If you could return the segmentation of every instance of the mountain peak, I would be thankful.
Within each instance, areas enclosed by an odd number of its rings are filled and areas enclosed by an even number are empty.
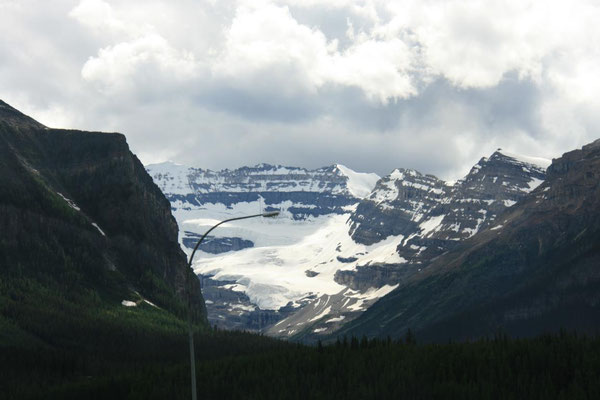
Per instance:
[[[168,167],[172,166],[179,167],[185,166],[184,165],[177,163],[171,160],[167,160],[165,161],[157,163],[147,164],[146,163],[145,167]]]
[[[4,101],[0,100],[0,121],[12,126],[18,126],[22,127],[24,126],[36,128],[41,129],[47,128],[42,124],[36,121],[30,117],[22,113],[11,106]]]
[[[413,169],[399,168],[395,168],[389,175],[389,179],[398,180],[402,180],[406,178],[407,176],[409,177],[413,177],[422,176],[422,174],[418,171]]]
[[[598,148],[600,148],[600,139],[598,139],[582,147],[582,150],[592,150]]]
[[[520,163],[532,165],[540,168],[545,170],[551,163],[551,160],[545,158],[528,156],[515,153],[498,148],[490,157],[490,159],[508,158],[516,161]]]
[[[363,173],[357,172],[341,164],[336,164],[335,166],[340,173],[348,178],[347,185],[348,189],[352,195],[358,198],[364,198],[369,195],[374,188],[377,182],[380,178],[376,173]]]

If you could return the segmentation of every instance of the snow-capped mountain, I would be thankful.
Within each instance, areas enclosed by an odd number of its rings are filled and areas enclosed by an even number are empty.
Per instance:
[[[204,293],[211,322],[221,326],[260,330],[276,336],[317,335],[330,333],[357,316],[428,262],[492,223],[498,214],[515,203],[543,181],[548,160],[523,157],[499,150],[487,158],[482,158],[462,180],[452,183],[409,169],[397,169],[382,179],[373,174],[361,174],[339,165],[313,170],[267,165],[214,172],[184,167],[169,163],[147,166],[148,172],[170,200],[180,227],[180,240],[184,248],[193,245],[199,236],[219,220],[233,216],[275,209],[281,210],[282,216],[274,220],[256,219],[226,225],[215,232],[217,236],[206,243],[194,264],[194,269],[204,280]]]
[[[180,244],[188,252],[202,234],[221,219],[279,209],[281,213],[277,219],[255,219],[238,221],[224,225],[202,244],[194,264],[195,271],[202,277],[209,318],[212,323],[228,328],[261,329],[282,318],[318,296],[337,293],[345,287],[334,282],[335,266],[328,266],[328,270],[315,269],[324,258],[331,258],[328,252],[336,253],[329,242],[332,232],[348,236],[345,222],[360,200],[370,193],[379,178],[376,174],[357,173],[339,164],[314,170],[263,164],[231,170],[214,171],[191,168],[168,162],[147,166],[147,171],[172,203],[172,211],[180,226]]]
[[[336,271],[335,281],[348,289],[333,297],[324,297],[328,308],[323,317],[313,322],[300,334],[304,339],[331,332],[357,316],[378,299],[356,306],[347,297],[372,293],[385,288],[388,292],[413,275],[419,273],[429,262],[493,223],[498,215],[522,199],[545,179],[545,169],[550,164],[549,160],[521,156],[498,149],[488,158],[482,158],[463,179],[449,184],[431,175],[425,175],[411,169],[397,169],[379,181],[370,195],[363,199],[351,215],[348,222],[351,239],[337,247],[339,259],[346,260],[347,264]],[[306,307],[296,315],[287,318],[270,330],[271,334],[289,334],[289,330],[297,329],[299,314],[308,314],[303,320],[310,321],[325,310],[317,307],[310,313],[311,307]],[[364,250],[356,248],[359,243],[369,247],[369,254],[363,254]],[[387,255],[385,261],[371,256],[376,253]]]
[[[540,177],[522,175],[521,183],[508,183],[500,187],[513,186],[513,193],[532,191],[496,217],[495,221],[454,248],[427,263],[421,274],[413,275],[409,281],[401,282],[398,288],[336,333],[341,335],[402,337],[409,328],[423,341],[471,340],[492,335],[500,330],[510,338],[555,333],[568,327],[573,332],[594,334],[600,325],[598,294],[600,290],[600,246],[600,139],[579,149],[569,151],[553,161],[547,169],[544,181],[532,190],[539,182]],[[503,162],[499,167],[512,172],[524,168],[532,174],[531,161],[518,159],[503,152],[492,157],[487,164]],[[486,163],[481,163],[468,181],[487,182]],[[311,326],[312,332],[322,327]]]
[[[473,235],[495,218],[496,213],[514,204],[543,181],[549,160],[518,156],[500,149],[487,158],[482,158],[465,177],[457,182],[449,183],[444,182],[431,175],[425,175],[413,170],[398,169],[380,180],[371,194],[363,200],[352,217],[352,237],[356,242],[370,244],[394,235],[404,235],[410,242],[409,236],[441,239],[460,240]]]
[[[446,183],[430,175],[424,175],[412,170],[396,170],[378,182],[373,192],[360,203],[351,217],[351,235],[356,242],[370,244],[393,236],[397,236],[397,252],[410,265],[418,265],[426,262],[452,248],[459,242],[472,236],[495,221],[497,215],[523,198],[545,179],[545,171],[551,160],[521,156],[499,149],[488,158],[482,158],[463,179],[456,182]],[[340,272],[337,280],[354,288],[382,285],[381,273],[375,267],[361,272],[359,280],[354,279],[355,272]],[[384,272],[384,282],[388,283],[402,278],[407,271],[397,271]],[[369,280],[367,275],[372,275],[373,280]]]

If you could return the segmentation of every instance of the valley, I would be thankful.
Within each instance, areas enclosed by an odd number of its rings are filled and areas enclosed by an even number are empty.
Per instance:
[[[170,201],[173,213],[180,227],[180,244],[188,253],[199,236],[220,220],[234,216],[276,210],[282,212],[278,218],[234,222],[219,228],[201,248],[193,268],[202,281],[210,323],[224,328],[264,332],[272,336],[313,341],[332,335],[341,327],[359,316],[378,300],[397,288],[400,283],[421,272],[429,262],[494,223],[498,215],[521,200],[544,180],[549,160],[521,156],[497,149],[489,158],[483,157],[462,180],[449,183],[411,169],[397,169],[382,178],[372,174],[358,173],[338,164],[311,171],[306,169],[263,164],[234,170],[212,171],[186,167],[169,162],[145,167]]]

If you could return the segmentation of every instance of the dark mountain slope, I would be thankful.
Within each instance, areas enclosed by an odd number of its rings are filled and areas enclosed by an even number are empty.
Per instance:
[[[492,334],[500,329],[514,335],[532,335],[562,328],[596,332],[600,329],[600,140],[573,151],[554,161],[548,169],[546,181],[525,198],[498,217],[492,226],[464,242],[455,249],[437,258],[418,275],[378,302],[357,319],[342,329],[341,334],[365,334],[371,336],[401,336],[410,328],[425,340],[463,339]]]
[[[102,133],[49,129],[25,116],[4,103],[0,103],[0,231],[0,312],[2,328],[19,332],[25,338],[27,332],[47,343],[58,341],[61,336],[89,318],[90,325],[99,321],[104,310],[120,314],[122,299],[140,302],[145,299],[174,314],[185,315],[186,257],[177,244],[177,225],[170,213],[169,203],[148,175],[140,162],[129,150],[124,136],[116,133]],[[199,318],[205,313],[197,279],[190,273],[194,307]],[[17,335],[3,334],[4,338],[16,340]],[[54,331],[47,324],[58,325]]]
[[[0,101],[0,120],[4,123],[12,127],[18,127],[20,128],[27,127],[39,129],[45,129],[46,127],[40,123],[20,112],[1,100]]]

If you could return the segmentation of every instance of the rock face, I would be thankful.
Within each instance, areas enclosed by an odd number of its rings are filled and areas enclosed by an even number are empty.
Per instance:
[[[226,328],[258,329],[271,335],[309,340],[329,333],[355,318],[380,298],[419,272],[427,263],[493,223],[497,215],[515,204],[544,179],[547,160],[525,158],[499,150],[487,158],[482,158],[464,179],[452,184],[410,169],[398,169],[380,180],[371,174],[359,174],[339,165],[310,171],[300,168],[264,165],[212,172],[168,163],[147,166],[148,171],[170,200],[173,212],[182,228],[180,243],[189,249],[215,222],[235,215],[254,214],[265,210],[280,209],[283,217],[271,222],[254,220],[237,225],[220,227],[203,245],[194,269],[203,277],[210,321]]]
[[[299,244],[306,238],[331,225],[332,218],[342,223],[345,231],[344,221],[362,197],[369,194],[379,177],[374,174],[360,174],[340,165],[336,165],[312,170],[263,164],[231,170],[213,171],[187,167],[168,162],[145,167],[171,203],[172,211],[180,224],[180,244],[189,252],[202,234],[218,221],[236,216],[256,214],[277,209],[282,214],[275,220],[254,219],[223,225],[202,243],[197,254],[195,267],[202,280],[210,322],[224,328],[262,331],[312,301],[315,288],[337,291],[342,288],[333,281],[333,273],[324,275],[323,270],[306,272],[324,261],[320,259],[313,262],[304,255]]]
[[[412,170],[396,170],[379,181],[374,191],[360,203],[351,218],[350,235],[358,243],[372,244],[393,236],[400,236],[401,240],[397,248],[399,255],[406,261],[399,270],[393,266],[381,266],[374,268],[359,267],[356,271],[340,271],[336,280],[355,289],[362,287],[379,286],[383,283],[393,284],[419,270],[413,266],[423,264],[453,248],[461,241],[471,237],[494,222],[499,214],[522,199],[545,179],[545,169],[550,161],[524,157],[497,149],[489,158],[482,158],[464,178],[453,184],[448,184],[430,175],[424,175]],[[355,279],[354,273],[360,275],[360,279]]]
[[[600,140],[578,150],[572,151],[553,161],[547,172],[547,179],[513,206],[501,213],[479,233],[467,239],[451,250],[423,266],[422,271],[401,284],[398,288],[340,331],[341,333],[376,336],[400,336],[410,328],[423,340],[463,339],[493,334],[499,329],[513,335],[533,335],[563,328],[596,333],[600,327],[600,212]]]
[[[0,264],[8,271],[23,271],[40,279],[61,282],[64,277],[73,288],[85,288],[119,298],[134,292],[159,306],[181,314],[185,313],[186,283],[191,284],[192,300],[199,318],[206,318],[198,280],[190,274],[177,240],[177,224],[170,211],[170,204],[146,172],[142,164],[129,150],[124,136],[120,134],[49,129],[0,101],[0,238]]]
[[[175,215],[182,215],[180,223],[195,211],[218,209],[230,210],[231,214],[241,211],[240,204],[256,206],[247,208],[250,213],[278,210],[283,212],[291,219],[299,221],[326,215],[347,213],[350,207],[356,204],[361,197],[369,193],[378,176],[374,174],[357,174],[342,166],[335,165],[314,170],[261,164],[253,167],[244,167],[234,170],[213,171],[187,167],[170,162],[148,165],[147,170],[169,200]],[[215,254],[244,249],[254,245],[251,240],[233,237],[213,236],[202,243],[200,250]],[[183,232],[182,241],[185,247],[194,247],[198,233],[190,231]],[[197,215],[207,214],[201,212]]]
[[[295,220],[303,220],[310,216],[315,217],[326,214],[344,212],[344,207],[356,203],[356,195],[348,184],[349,179],[338,166],[331,166],[314,170],[261,164],[253,167],[244,167],[234,170],[212,171],[185,167],[168,162],[146,166],[148,171],[163,192],[167,194],[174,208],[200,206],[210,203],[215,204],[222,204],[228,207],[241,202],[256,202],[261,201],[266,209],[274,205],[290,204],[286,209]],[[378,178],[373,174],[372,180]]]
[[[356,242],[370,245],[385,239],[390,236],[403,235],[407,237],[411,234],[419,231],[419,224],[425,215],[448,196],[448,189],[443,181],[431,175],[423,175],[417,171],[408,169],[396,169],[389,175],[380,180],[371,194],[359,204],[356,211],[352,215],[350,232],[352,237]]]

